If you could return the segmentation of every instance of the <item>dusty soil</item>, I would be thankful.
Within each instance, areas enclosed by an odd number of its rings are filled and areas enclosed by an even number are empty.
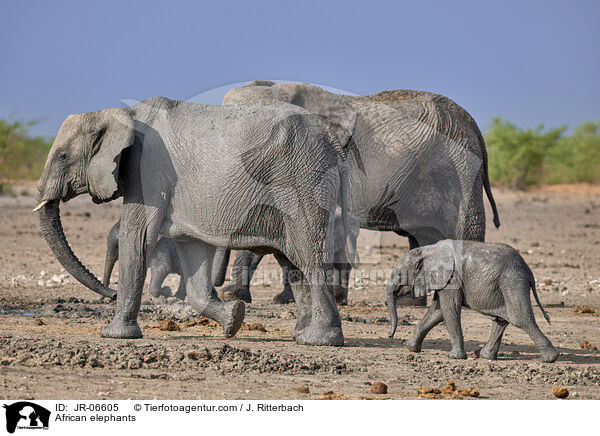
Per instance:
[[[354,274],[347,307],[341,308],[346,344],[343,348],[297,346],[290,335],[295,323],[295,305],[279,306],[269,303],[273,295],[280,290],[274,259],[270,258],[261,267],[253,291],[254,303],[247,308],[246,323],[261,323],[267,331],[245,329],[226,341],[220,328],[195,322],[197,315],[187,304],[169,299],[151,299],[146,292],[139,320],[145,335],[141,340],[115,340],[99,338],[99,330],[112,318],[112,305],[98,300],[97,296],[64,274],[39,233],[36,216],[30,212],[35,200],[21,188],[19,197],[0,197],[0,399],[126,399],[130,398],[201,399],[261,399],[372,398],[416,399],[420,387],[442,388],[449,378],[462,390],[473,386],[480,394],[479,399],[550,399],[553,385],[567,386],[571,398],[600,399],[600,351],[579,346],[585,341],[600,348],[600,194],[597,190],[517,193],[495,190],[503,227],[496,231],[488,220],[488,240],[508,242],[519,249],[537,277],[539,295],[553,321],[546,325],[538,309],[534,308],[540,327],[561,352],[558,362],[544,365],[528,336],[513,326],[508,326],[498,362],[478,360],[474,352],[488,339],[490,320],[474,311],[463,311],[463,325],[469,358],[465,361],[450,360],[446,354],[451,346],[443,324],[430,333],[420,354],[412,354],[403,345],[426,309],[399,307],[400,325],[395,340],[388,340],[387,311],[383,302],[384,280],[395,260],[407,249],[406,239],[370,232],[361,232],[359,250],[363,266]],[[119,214],[119,204],[93,205],[87,198],[78,198],[62,206],[64,225],[73,249],[95,274],[102,272],[106,235]],[[157,328],[158,322],[169,319],[177,323],[180,331],[164,331]],[[383,382],[388,386],[386,395],[371,394],[372,383]],[[167,281],[176,290],[177,276],[168,277]],[[592,309],[575,310],[584,305]]]

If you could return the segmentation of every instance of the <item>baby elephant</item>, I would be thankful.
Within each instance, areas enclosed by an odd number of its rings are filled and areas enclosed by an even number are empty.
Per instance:
[[[182,276],[183,272],[174,242],[169,238],[162,237],[158,241],[147,264],[151,272],[151,279],[149,291],[153,297],[158,297],[163,296],[167,297],[171,296],[171,288],[162,286],[164,280],[170,274],[176,274]],[[104,286],[109,286],[110,278],[114,265],[118,259],[120,219],[111,229],[107,238],[107,249],[103,282]],[[179,287],[177,291],[173,296],[182,300],[186,299],[186,290],[184,281],[181,277]]]
[[[396,300],[401,296],[410,294],[414,297],[424,296],[429,292],[434,292],[434,301],[424,318],[419,322],[413,335],[407,342],[408,349],[420,353],[422,342],[429,331],[444,320],[449,333],[452,346],[449,357],[459,359],[466,359],[460,317],[462,305],[494,318],[490,339],[480,352],[482,358],[495,361],[505,328],[510,323],[524,330],[534,341],[541,353],[543,362],[554,362],[560,354],[541,331],[536,323],[530,299],[530,288],[546,320],[550,323],[550,319],[542,306],[536,293],[534,276],[527,264],[515,249],[505,244],[468,241],[443,240],[435,244],[414,249],[404,254],[395,267],[386,289],[386,300],[391,319],[390,339],[394,335],[397,325]]]

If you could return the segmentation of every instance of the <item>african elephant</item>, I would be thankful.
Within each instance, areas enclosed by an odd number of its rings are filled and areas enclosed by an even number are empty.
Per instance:
[[[185,288],[185,281],[180,278],[178,290],[172,295],[170,287],[161,287],[165,279],[169,274],[176,274],[182,276],[183,272],[176,248],[175,243],[170,238],[160,237],[151,255],[148,263],[151,274],[151,279],[149,291],[153,297],[167,296],[173,296],[184,301],[187,294]],[[102,282],[107,288],[110,284],[110,278],[115,264],[118,259],[118,254],[120,219],[111,229],[107,238],[107,250],[106,254],[104,274]],[[219,286],[223,284],[226,268],[229,261],[229,251],[218,247],[213,262],[212,278],[214,286]]]
[[[422,342],[429,331],[444,320],[453,346],[448,357],[459,359],[466,359],[460,317],[462,305],[494,318],[490,339],[480,351],[480,356],[490,360],[496,359],[505,328],[510,323],[524,330],[534,341],[541,353],[543,362],[554,362],[559,354],[537,325],[530,300],[530,289],[546,320],[550,323],[550,319],[543,307],[536,292],[534,276],[527,264],[515,249],[506,244],[445,240],[435,244],[414,249],[403,255],[396,265],[386,288],[386,300],[391,320],[391,339],[397,327],[396,300],[403,295],[421,296],[434,291],[434,302],[423,319],[418,324],[413,335],[406,343],[411,351],[420,352]]]
[[[357,97],[330,93],[315,85],[293,83],[279,84],[268,81],[253,81],[242,87],[230,90],[224,98],[223,104],[261,100],[278,100],[295,104],[323,117],[332,129],[347,152],[350,184],[350,212],[359,219],[361,228],[383,231],[393,231],[408,238],[411,249],[447,238],[484,241],[486,224],[482,187],[491,203],[496,228],[500,223],[496,207],[489,183],[487,153],[484,141],[477,124],[464,109],[446,97],[426,92],[407,90],[385,91],[377,94]],[[246,301],[250,301],[249,282],[261,258],[259,254],[245,253],[236,259],[232,273],[233,283],[226,288]],[[283,293],[276,295],[274,302],[283,303],[291,301],[292,296],[287,286]],[[346,300],[347,286],[339,296],[340,301]]]
[[[142,333],[137,321],[148,259],[160,235],[173,238],[181,262],[189,303],[202,315],[219,322],[227,338],[236,334],[244,319],[245,307],[242,301],[221,302],[211,282],[211,267],[216,247],[281,253],[292,267],[298,269],[305,278],[293,284],[299,312],[294,336],[299,344],[343,345],[343,337],[340,317],[325,275],[333,254],[333,228],[336,205],[340,204],[347,229],[347,176],[343,153],[335,137],[318,118],[295,106],[276,102],[268,105],[255,103],[226,106],[202,105],[156,97],[125,109],[107,109],[97,112],[71,115],[63,123],[50,151],[38,186],[39,214],[42,233],[57,258],[72,276],[91,289],[106,296],[114,296],[114,291],[106,287],[82,265],[70,248],[60,222],[59,203],[88,192],[96,204],[123,197],[119,236],[119,279],[114,320],[100,332],[104,338],[140,338]],[[351,260],[355,252],[355,242],[349,236],[347,247]]]

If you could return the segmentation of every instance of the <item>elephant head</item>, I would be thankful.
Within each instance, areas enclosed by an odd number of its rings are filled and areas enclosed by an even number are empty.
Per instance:
[[[357,113],[348,103],[343,95],[331,93],[317,86],[304,83],[291,83],[277,84],[271,81],[257,80],[240,87],[230,90],[223,99],[223,104],[233,104],[254,101],[262,99],[282,101],[299,106],[314,114],[321,116],[336,136],[343,147],[347,144],[354,131],[357,119]]]
[[[449,286],[456,275],[456,249],[454,241],[444,240],[432,245],[416,248],[403,255],[395,266],[390,279],[386,287],[386,302],[390,316],[391,324],[390,339],[394,336],[397,326],[397,319],[396,302],[399,297],[410,294],[413,298],[424,296],[429,292],[439,291]]]
[[[102,284],[78,259],[72,251],[66,239],[60,219],[59,206],[60,201],[66,201],[80,194],[89,193],[94,202],[98,203],[112,200],[119,196],[119,170],[123,151],[134,142],[134,123],[130,115],[123,109],[107,109],[99,112],[70,115],[61,127],[50,151],[38,187],[37,199],[40,203],[33,211],[39,211],[42,234],[58,260],[71,275],[87,287],[104,296],[115,298],[116,292]]]

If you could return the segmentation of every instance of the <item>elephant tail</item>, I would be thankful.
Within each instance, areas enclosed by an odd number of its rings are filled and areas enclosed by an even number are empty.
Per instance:
[[[357,250],[356,242],[360,228],[357,220],[348,213],[349,184],[346,163],[341,160],[339,165],[340,171],[340,187],[341,197],[340,202],[342,219],[346,236],[346,242],[347,260],[352,267],[356,268],[360,262]]]
[[[536,291],[535,280],[533,276],[533,274],[531,274],[530,283],[531,288],[535,299],[539,307],[542,312],[544,317],[548,323],[548,324],[552,324],[549,316],[542,305],[540,301]]]
[[[483,186],[491,206],[493,214],[493,221],[496,228],[499,228],[500,224],[499,216],[494,198],[492,194],[489,178],[488,169],[488,156],[487,151],[484,140],[480,132],[478,132],[479,139],[482,146],[483,167],[482,176],[483,182]]]

